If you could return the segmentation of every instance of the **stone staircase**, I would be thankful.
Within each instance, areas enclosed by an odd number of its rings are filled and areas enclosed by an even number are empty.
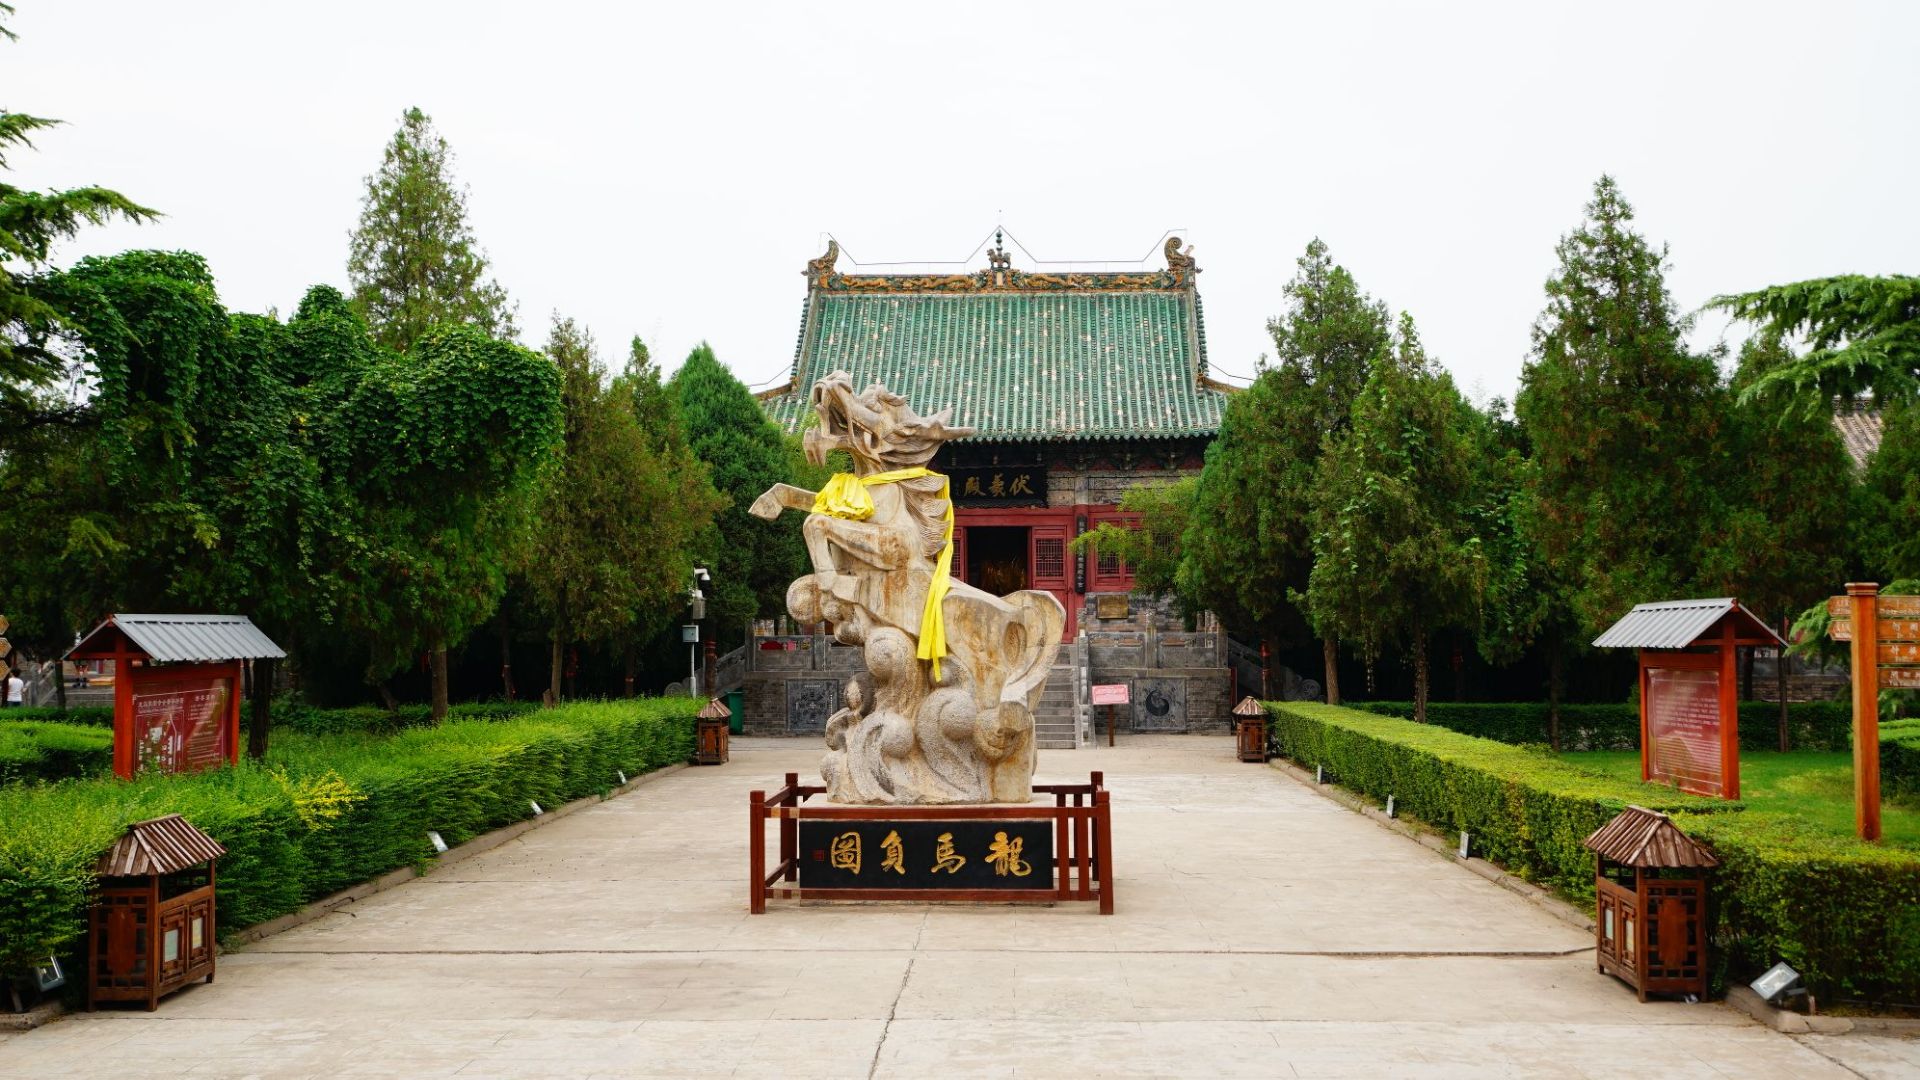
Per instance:
[[[1064,656],[1052,666],[1035,714],[1035,744],[1038,749],[1074,749],[1078,747],[1079,710],[1076,706],[1076,679],[1074,665]]]

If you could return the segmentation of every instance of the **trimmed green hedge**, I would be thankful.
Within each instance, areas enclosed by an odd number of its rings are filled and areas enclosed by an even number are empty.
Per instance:
[[[1453,832],[1470,832],[1473,851],[1531,879],[1547,882],[1577,896],[1590,897],[1593,890],[1593,857],[1580,842],[1630,803],[1661,810],[1697,809],[1709,813],[1739,809],[1739,805],[1624,783],[1587,772],[1547,752],[1464,735],[1436,726],[1315,703],[1269,703],[1271,740],[1277,752],[1307,767],[1324,766],[1338,784],[1379,799],[1394,795],[1398,812]]]
[[[221,929],[230,931],[288,913],[317,897],[433,855],[425,832],[437,829],[451,845],[530,816],[530,800],[549,807],[613,788],[620,770],[632,776],[689,758],[693,750],[693,715],[699,703],[690,699],[638,699],[566,706],[507,721],[460,721],[379,738],[286,734],[276,740],[265,767],[249,764],[191,774],[0,788],[0,971],[66,949],[81,935],[95,860],[131,822],[179,811],[230,850],[218,865]]]
[[[1906,718],[1881,724],[1880,750],[1883,795],[1920,795],[1920,718]]]
[[[1394,795],[1400,812],[1436,826],[1473,833],[1475,850],[1527,877],[1550,883],[1583,900],[1592,895],[1592,859],[1581,840],[1629,803],[1675,812],[1677,825],[1711,845],[1723,862],[1711,885],[1718,926],[1715,960],[1723,976],[1749,977],[1783,957],[1803,973],[1818,994],[1864,999],[1904,994],[1920,983],[1920,855],[1823,833],[1785,815],[1741,812],[1741,804],[1702,799],[1596,776],[1547,753],[1345,708],[1296,703],[1268,703],[1275,749],[1307,767],[1326,766],[1336,782],[1377,798]]]
[[[1549,706],[1543,702],[1490,703],[1429,702],[1427,722],[1460,733],[1512,744],[1549,744]],[[1636,703],[1563,704],[1560,711],[1563,750],[1637,750],[1639,746],[1639,717]],[[1847,700],[1791,703],[1789,707],[1789,738],[1794,749],[1846,751],[1851,747],[1851,710]],[[1741,746],[1752,751],[1778,749],[1778,703],[1751,701],[1739,704]],[[1408,720],[1414,715],[1411,702],[1349,702],[1349,708]]]
[[[324,709],[283,698],[275,701],[271,714],[271,728],[273,732],[289,731],[315,735],[359,733],[366,734],[389,734],[408,729],[432,726],[431,707],[425,704],[405,704],[392,711],[376,706]],[[538,701],[489,701],[455,704],[449,707],[447,721],[496,721],[531,715],[543,708]]]
[[[112,766],[112,735],[108,729],[57,723],[19,722],[9,717],[0,720],[0,784],[27,781],[56,781],[97,775],[110,771]]]
[[[74,726],[91,726],[111,729],[112,724],[112,708],[107,706],[95,706],[75,707],[62,711],[51,705],[9,709],[0,715],[0,719],[17,722],[58,723]]]
[[[285,696],[274,701],[271,712],[271,730],[276,733],[286,731],[308,734],[391,734],[406,728],[432,726],[430,705],[405,704],[392,711],[374,705],[343,708],[320,708]],[[62,712],[50,706],[10,710],[0,714],[0,721],[23,721],[109,728],[113,725],[111,707],[75,707]],[[470,720],[494,721],[529,715],[543,708],[538,701],[486,701],[450,705],[447,721]],[[246,724],[250,702],[243,705],[242,726]]]

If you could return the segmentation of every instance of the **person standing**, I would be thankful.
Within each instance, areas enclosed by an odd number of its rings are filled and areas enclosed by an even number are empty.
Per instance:
[[[25,683],[17,671],[11,671],[5,681],[5,700],[6,706],[15,708],[24,706],[24,699]]]

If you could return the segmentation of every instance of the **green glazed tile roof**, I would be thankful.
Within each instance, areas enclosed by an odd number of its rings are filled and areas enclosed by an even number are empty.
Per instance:
[[[1216,434],[1228,393],[1205,379],[1204,340],[1198,294],[1191,289],[1100,291],[1083,289],[956,293],[813,291],[810,295],[790,387],[764,399],[769,415],[788,430],[797,430],[809,412],[808,397],[813,381],[837,369],[849,371],[857,388],[875,381],[904,396],[923,416],[953,407],[953,424],[978,428],[977,441],[1154,438]]]

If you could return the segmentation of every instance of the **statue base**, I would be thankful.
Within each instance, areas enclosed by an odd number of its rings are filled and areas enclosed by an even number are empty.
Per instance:
[[[758,790],[750,794],[750,912],[765,914],[768,899],[996,903],[1097,902],[1101,915],[1114,913],[1109,795],[1097,770],[1086,784],[1036,784],[1035,795],[1052,797],[1052,803],[896,806],[860,806],[805,802],[826,792],[825,786],[801,785],[797,773],[786,773],[784,787],[770,795]],[[766,820],[778,821],[778,862],[768,871]]]

